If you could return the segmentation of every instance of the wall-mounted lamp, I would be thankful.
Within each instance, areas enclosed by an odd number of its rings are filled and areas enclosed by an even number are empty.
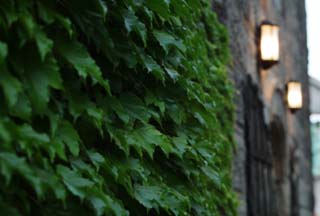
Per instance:
[[[286,90],[286,97],[288,108],[293,112],[298,110],[302,108],[303,104],[302,88],[302,84],[299,82],[295,81],[291,81],[287,83]]]
[[[260,38],[259,47],[260,51],[259,53],[260,59],[260,63],[262,68],[267,69],[271,67],[273,65],[279,62],[279,26],[267,21],[264,21],[260,26],[260,30],[259,34]]]

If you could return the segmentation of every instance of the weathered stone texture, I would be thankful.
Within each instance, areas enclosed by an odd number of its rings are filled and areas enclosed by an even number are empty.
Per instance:
[[[237,146],[234,158],[234,187],[241,200],[241,204],[239,208],[239,216],[246,215],[246,178],[245,173],[246,147],[244,137],[244,106],[241,92],[247,75],[250,75],[255,84],[259,86],[261,98],[265,106],[265,120],[269,128],[275,128],[273,132],[278,139],[272,139],[273,153],[273,173],[276,202],[276,211],[278,216],[305,216],[312,215],[313,206],[310,139],[309,128],[309,100],[307,66],[306,25],[305,0],[215,0],[213,6],[222,22],[227,26],[231,40],[230,46],[233,58],[230,70],[230,75],[238,91],[235,100],[237,107],[237,119],[235,127]],[[281,55],[279,64],[268,70],[260,70],[257,65],[257,44],[256,31],[262,20],[268,20],[278,24],[280,28],[280,49]],[[296,113],[292,113],[287,109],[285,101],[285,84],[290,80],[298,80],[303,83],[304,108]]]

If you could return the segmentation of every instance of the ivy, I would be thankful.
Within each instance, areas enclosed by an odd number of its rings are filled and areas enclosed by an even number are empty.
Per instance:
[[[209,0],[67,0],[63,1],[45,0],[18,0],[10,1],[0,0],[0,211],[6,215],[218,215],[235,215],[236,199],[231,187],[230,171],[233,129],[233,106],[232,101],[233,89],[225,72],[229,58],[227,30],[218,22]]]

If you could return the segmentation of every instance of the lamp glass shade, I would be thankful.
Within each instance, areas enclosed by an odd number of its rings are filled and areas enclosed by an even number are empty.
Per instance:
[[[287,100],[289,109],[294,109],[292,110],[301,109],[303,105],[302,91],[302,87],[300,82],[289,82],[287,85]]]
[[[262,24],[260,28],[260,50],[261,60],[264,61],[270,61],[275,62],[279,61],[279,26],[271,24]]]

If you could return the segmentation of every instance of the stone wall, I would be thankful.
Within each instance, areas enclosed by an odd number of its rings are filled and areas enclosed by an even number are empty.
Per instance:
[[[222,22],[227,26],[231,40],[231,50],[233,58],[230,70],[230,75],[233,80],[238,91],[235,98],[237,106],[235,133],[237,144],[234,157],[234,188],[238,192],[241,202],[239,208],[239,216],[247,215],[246,174],[245,162],[246,158],[246,147],[244,139],[244,104],[241,93],[247,75],[251,76],[252,80],[259,86],[260,96],[265,106],[265,120],[272,136],[271,140],[273,148],[273,172],[274,192],[276,199],[275,210],[279,216],[293,215],[298,216],[311,216],[313,207],[310,140],[309,123],[309,100],[307,66],[306,25],[305,0],[215,0],[213,6]],[[268,70],[262,70],[257,67],[257,41],[256,34],[257,28],[264,19],[280,25],[280,63]],[[296,113],[292,113],[288,110],[284,99],[286,82],[293,79],[303,83],[304,108]]]

